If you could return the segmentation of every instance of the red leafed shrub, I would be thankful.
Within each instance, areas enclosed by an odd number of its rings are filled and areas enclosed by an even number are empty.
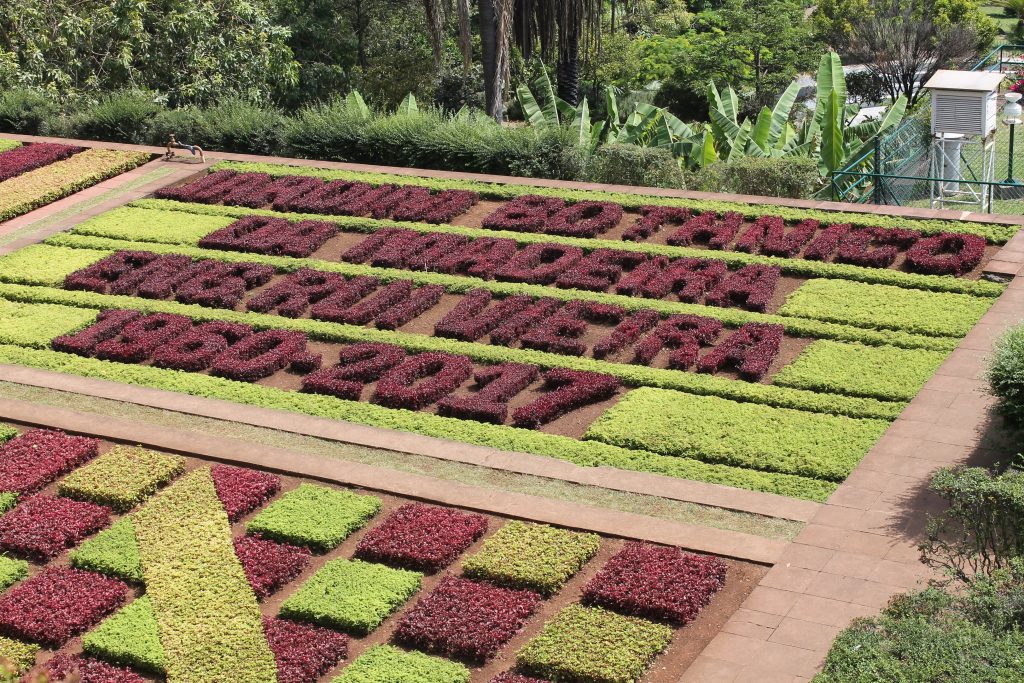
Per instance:
[[[640,241],[648,238],[655,233],[660,231],[666,225],[677,227],[682,225],[692,217],[691,209],[657,206],[642,206],[638,209],[641,215],[623,234],[623,240]]]
[[[275,201],[275,209],[286,211],[335,215],[360,215],[367,212],[367,193],[372,189],[370,185],[361,182],[338,180],[339,181],[322,182],[305,192],[296,195],[285,201]],[[380,190],[387,194],[394,186],[383,186]]]
[[[641,264],[619,282],[615,289],[617,293],[633,296],[661,299],[674,292],[683,302],[696,302],[710,289],[719,283],[729,273],[728,268],[724,261],[693,258],[681,258],[670,261],[663,257],[656,257]]]
[[[761,216],[735,240],[735,250],[789,258],[796,255],[818,230],[819,224],[817,220],[807,219],[792,227],[787,232],[784,220],[776,216]]]
[[[908,269],[920,273],[940,275],[963,275],[974,269],[981,261],[985,254],[986,240],[980,236],[965,234],[943,233],[936,236],[923,238],[906,252],[906,262]]]
[[[383,329],[396,329],[411,321],[437,304],[440,300],[445,291],[445,287],[440,285],[425,285],[412,290],[405,300],[397,303],[376,316],[375,322],[377,327]]]
[[[549,298],[542,298],[536,300],[517,312],[509,316],[496,328],[490,334],[490,343],[500,345],[509,346],[519,340],[523,335],[549,317],[555,314],[562,305],[561,301]]]
[[[488,523],[486,516],[420,503],[408,503],[395,511],[379,525],[371,529],[359,542],[355,555],[361,559],[424,572],[434,573],[450,565],[458,556],[487,531]]]
[[[58,653],[39,668],[55,681],[62,681],[74,673],[78,673],[80,683],[147,683],[143,677],[129,669],[115,666],[102,661],[79,654],[71,655],[64,653]]]
[[[275,592],[302,572],[308,564],[311,554],[310,549],[274,542],[255,535],[234,539],[234,550],[258,599],[262,600]]]
[[[804,252],[803,259],[826,261],[834,254],[841,240],[851,229],[850,224],[833,224],[825,227],[813,240]]]
[[[394,251],[401,252],[411,247],[420,234],[415,231],[398,228],[385,228],[375,232],[371,235],[348,249],[341,256],[341,260],[350,263],[365,263],[377,258],[378,254],[383,251]]]
[[[492,292],[484,289],[473,289],[468,292],[450,312],[435,325],[434,332],[437,336],[448,337],[466,341],[476,341],[490,332],[528,307],[533,302],[530,297],[522,295],[510,296],[492,303]]]
[[[349,400],[359,400],[363,388],[366,383],[377,381],[382,375],[404,361],[407,352],[402,348],[391,344],[371,343],[360,343],[346,346],[340,350],[338,363],[334,366],[318,370],[304,377],[302,381],[302,391],[330,395]]]
[[[727,570],[726,564],[717,557],[685,553],[678,548],[631,542],[610,560],[584,588],[583,599],[585,603],[594,604],[626,614],[670,622],[682,625],[691,622],[708,603],[713,595],[724,586]]]
[[[293,203],[301,200],[301,198],[313,192],[325,183],[321,179],[303,176],[285,176],[277,179],[266,191],[266,198],[274,210],[285,212],[294,211]]]
[[[494,277],[499,280],[537,284],[550,284],[584,257],[584,251],[578,247],[549,243],[533,243],[518,251],[513,258],[494,272]]]
[[[453,391],[473,374],[473,364],[469,357],[438,352],[426,352],[406,359],[402,364],[388,371],[378,382],[371,401],[389,407],[417,410],[436,402]]]
[[[428,233],[420,236],[416,241],[404,260],[404,267],[413,270],[440,271],[439,263],[452,254],[456,253],[470,245],[470,239],[466,236],[441,233]]]
[[[549,683],[546,681],[531,677],[526,676],[512,672],[504,672],[491,679],[490,683]]]
[[[322,180],[301,176],[287,176],[275,179],[268,175],[259,173],[251,174],[241,174],[223,197],[223,202],[228,205],[245,206],[251,208],[261,208],[271,203],[276,210],[287,210],[278,207],[324,184]]]
[[[395,220],[406,221],[415,221],[435,224],[446,223],[465,212],[479,201],[478,193],[462,190],[445,190],[433,195],[425,196],[418,193],[395,206],[390,213],[390,217]],[[382,217],[377,210],[372,212],[375,217]]]
[[[447,575],[429,596],[419,600],[401,620],[394,631],[397,641],[418,649],[481,663],[495,655],[500,648],[518,632],[541,600],[539,595],[531,591],[507,589]]]
[[[780,350],[784,329],[781,325],[758,323],[747,323],[698,360],[697,369],[701,372],[715,372],[725,367],[735,367],[740,374],[747,378],[757,380],[768,370]]]
[[[538,399],[515,410],[513,414],[513,422],[517,427],[536,428],[553,420],[568,412],[611,397],[619,387],[619,380],[615,377],[599,373],[556,368],[545,373],[544,378],[545,386],[549,391]]]
[[[860,266],[886,268],[893,263],[900,252],[912,246],[922,236],[917,231],[900,229],[888,229],[875,227],[851,230],[841,237],[834,261],[841,263],[848,263]]]
[[[0,492],[33,493],[43,488],[64,474],[96,457],[98,453],[98,442],[94,439],[78,436],[72,436],[56,430],[33,429],[19,435],[0,447]]]
[[[217,203],[233,186],[237,172],[230,170],[221,170],[207,175],[196,181],[176,187],[159,189],[154,195],[159,198],[170,199],[184,202]]]
[[[142,314],[137,311],[125,310],[112,310],[102,312],[97,318],[96,322],[78,333],[57,337],[50,343],[55,350],[62,352],[88,356],[93,355],[98,344],[119,335],[122,329],[130,322],[139,318]]]
[[[557,287],[581,289],[595,291],[604,291],[611,285],[617,282],[625,269],[632,269],[647,260],[647,256],[633,252],[608,249],[597,249],[574,266],[560,275],[556,281]]]
[[[283,619],[264,617],[263,624],[268,643],[276,659],[278,683],[314,683],[317,679],[335,666],[342,659],[347,656],[349,636],[325,628],[302,624]]]
[[[167,258],[151,252],[143,251],[119,251],[89,266],[72,273],[65,278],[64,287],[73,290],[83,290],[104,293],[108,292],[122,294],[132,294],[137,292],[140,282],[158,272],[163,280],[168,276],[162,272],[168,269],[162,267]],[[177,271],[190,264],[192,260],[187,257],[181,257],[175,261]]]
[[[212,321],[197,325],[192,329],[153,350],[151,357],[153,366],[195,372],[201,371],[210,367],[216,357],[230,345],[252,334],[253,330],[248,325],[219,321]]]
[[[780,267],[754,264],[745,266],[731,274],[716,286],[707,294],[705,302],[710,305],[722,306],[739,305],[752,310],[763,311],[771,301],[781,272]]]
[[[597,343],[593,349],[593,356],[598,359],[603,359],[633,344],[644,334],[652,329],[660,321],[660,316],[656,311],[648,310],[640,310],[620,322],[609,335]]]
[[[76,545],[79,541],[108,525],[110,521],[110,510],[104,506],[48,495],[38,494],[23,501],[16,508],[0,518],[0,548],[37,561],[45,561]]]
[[[438,405],[438,414],[499,424],[504,423],[507,413],[509,401],[533,382],[539,374],[539,369],[535,366],[525,364],[507,363],[499,365],[486,367],[476,371],[473,377],[479,390],[475,393],[467,396],[457,396],[451,395],[441,400]]]
[[[146,360],[158,346],[185,333],[193,327],[190,318],[174,314],[156,313],[137,318],[126,324],[118,335],[101,342],[95,346],[94,352],[97,358],[128,363],[137,363]]]
[[[211,369],[212,374],[240,381],[253,382],[273,374],[289,365],[300,371],[309,371],[319,367],[321,360],[320,356],[306,351],[307,338],[304,333],[282,330],[266,330],[248,336],[227,348],[214,359]]]
[[[581,339],[589,327],[590,323],[617,323],[628,314],[624,308],[612,305],[581,301],[571,301],[560,308],[556,313],[527,331],[521,338],[522,347],[568,355],[582,356],[588,347]]]
[[[196,304],[211,307],[233,309],[248,290],[268,282],[274,274],[274,270],[271,266],[249,263],[221,263],[213,261],[200,261],[193,265],[173,287],[176,299],[183,303]]]
[[[660,322],[653,332],[645,337],[636,347],[633,363],[645,365],[650,365],[661,350],[667,347],[673,350],[669,358],[669,366],[676,369],[684,370],[690,367],[696,359],[701,348],[714,342],[723,327],[722,322],[716,319],[687,314],[672,315]]]
[[[732,241],[743,222],[742,214],[731,212],[725,213],[720,219],[712,212],[705,212],[686,221],[678,230],[668,237],[667,243],[676,246],[689,246],[696,243],[706,242],[710,248],[725,249]]]
[[[88,629],[123,604],[128,592],[128,586],[120,581],[95,573],[68,567],[51,567],[0,595],[0,633],[11,637],[39,643],[57,649],[72,637]]]
[[[526,195],[505,203],[482,220],[482,226],[491,229],[524,232],[542,232],[549,216],[565,207],[565,202],[559,199],[534,195]]]
[[[20,146],[0,154],[0,182],[38,168],[66,159],[76,153],[81,152],[85,148],[49,143],[34,143]]]
[[[406,304],[412,295],[413,289],[413,284],[411,280],[397,280],[388,284],[364,299],[355,303],[342,312],[336,313],[331,319],[336,322],[342,322],[350,324],[364,325],[374,320],[394,307]]]
[[[276,475],[251,469],[219,464],[211,467],[211,475],[218,497],[224,507],[230,521],[234,522],[263,504],[280,490],[281,480]]]
[[[310,310],[310,316],[315,319],[336,322],[345,322],[350,309],[353,305],[378,288],[379,282],[376,278],[369,276],[358,276],[338,285],[337,289],[313,305]]]
[[[200,240],[199,247],[267,254],[277,254],[296,257],[308,257],[337,233],[337,226],[328,222],[308,220],[293,223],[284,219],[261,216],[248,216],[208,235]]]
[[[318,302],[345,285],[346,279],[342,275],[301,268],[280,282],[251,297],[246,304],[247,310],[265,313],[276,310],[279,315],[296,318],[302,316],[310,305]]]
[[[594,237],[616,226],[622,218],[623,212],[622,206],[613,202],[590,201],[580,201],[570,206],[566,207],[549,217],[544,227],[544,233],[578,237]]]
[[[491,277],[496,270],[510,260],[518,250],[518,245],[514,240],[505,238],[478,238],[471,241],[463,247],[439,258],[430,269],[438,272],[464,274],[486,279]]]

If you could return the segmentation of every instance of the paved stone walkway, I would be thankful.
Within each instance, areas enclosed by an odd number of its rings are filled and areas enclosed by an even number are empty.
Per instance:
[[[835,635],[854,618],[877,613],[893,595],[921,586],[930,574],[920,562],[917,549],[928,513],[941,510],[941,501],[925,491],[931,475],[938,467],[956,464],[985,464],[1011,453],[1014,446],[993,415],[993,402],[983,378],[984,362],[995,338],[1007,327],[1024,319],[1024,277],[1015,280],[824,506],[787,510],[790,518],[809,520],[796,540],[775,550],[775,565],[681,679],[680,683],[792,683],[809,680],[819,667]],[[45,226],[0,249],[34,241],[198,171],[202,167],[183,164],[158,180],[57,220],[50,219],[103,192],[121,188],[165,162],[155,162],[1,226],[0,236],[38,224]],[[1024,217],[713,194],[644,188],[645,194],[724,200],[913,217],[1024,224]],[[213,153],[207,158],[261,161],[542,186],[636,192],[637,188],[359,165]],[[985,269],[1009,278],[1024,268],[1024,234],[1016,235]],[[689,493],[705,502],[727,500],[729,488],[720,490],[692,488]],[[1,378],[25,382],[24,369],[0,368]],[[77,144],[162,152],[155,148],[87,142]],[[745,497],[735,509],[768,505],[769,500]],[[497,451],[486,455],[494,465],[509,455]],[[646,526],[648,517],[625,523]],[[672,542],[693,546],[693,537]],[[40,138],[10,136],[29,141]]]

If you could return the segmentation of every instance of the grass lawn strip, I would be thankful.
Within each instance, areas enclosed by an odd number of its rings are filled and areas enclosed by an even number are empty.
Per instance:
[[[706,464],[689,458],[673,457],[511,427],[481,423],[343,400],[328,396],[304,394],[198,374],[188,374],[146,366],[125,365],[51,351],[0,345],[0,362],[160,389],[198,396],[405,431],[504,450],[517,451],[558,458],[583,466],[606,466],[709,482],[819,501],[825,500],[835,489],[835,484],[802,477],[759,472],[736,467]]]
[[[26,673],[34,665],[40,646],[0,636],[0,661],[6,661],[13,669],[13,674],[17,676]]]
[[[945,359],[946,353],[924,350],[909,350],[890,347],[872,347],[856,344],[819,340],[807,347],[796,360],[784,367],[772,380],[775,385],[830,393],[840,387],[844,393],[892,401],[909,401],[914,397]]]
[[[177,245],[160,245],[63,234],[46,239],[46,245],[82,247],[92,250],[109,250],[105,256],[119,250],[141,250],[159,254],[181,254],[197,259],[206,258],[231,263],[245,262],[269,265],[281,272],[292,272],[302,267],[354,277],[360,275],[373,276],[386,283],[396,280],[407,280],[418,286],[431,284],[443,286],[451,294],[465,293],[472,289],[487,289],[499,297],[525,295],[538,298],[546,297],[564,301],[591,301],[620,306],[629,311],[654,310],[663,315],[678,314],[691,314],[720,319],[726,326],[735,327],[751,322],[781,324],[790,335],[860,342],[873,345],[886,344],[909,348],[927,348],[953,350],[957,340],[934,334],[922,334],[894,329],[890,320],[884,329],[873,329],[870,324],[855,325],[788,315],[759,313],[736,308],[725,308],[591,291],[562,289],[548,286],[487,280],[466,276],[378,267],[320,260],[213,250]],[[974,299],[979,305],[990,306],[994,299],[956,295]],[[0,280],[3,276],[4,261],[0,258]],[[823,280],[844,285],[857,283]],[[921,292],[916,293],[938,296],[942,293]],[[869,288],[885,286],[879,285],[860,285]],[[899,291],[917,291],[891,287]]]
[[[0,183],[0,222],[4,221],[50,203],[143,164],[150,159],[150,154],[92,148],[66,159],[7,180]]]
[[[0,556],[0,592],[2,592],[17,582],[27,577],[29,565],[25,561],[1,555]]]
[[[150,503],[135,513],[133,519],[147,592],[155,613],[164,652],[169,683],[192,681],[244,680],[248,683],[276,683],[276,664],[264,635],[258,603],[233,549],[230,525],[214,487],[208,466],[189,473],[153,498]]]
[[[409,222],[400,224],[402,228],[422,233],[443,233],[478,238],[510,238],[520,245],[539,243],[578,246],[588,253],[600,248],[674,258],[691,257],[720,260],[735,268],[750,264],[778,265],[783,274],[798,277],[824,277],[939,291],[961,292],[981,296],[997,296],[1006,286],[988,281],[904,272],[894,269],[863,267],[847,264],[768,256],[734,251],[724,251],[649,243],[475,228],[454,225]],[[141,200],[86,221],[73,229],[72,233],[120,240],[194,246],[208,233],[199,235],[194,221],[222,220],[257,215],[283,218],[294,221],[313,220],[335,223],[342,232],[371,234],[381,229],[397,227],[395,221],[359,217],[293,213],[225,206],[197,204],[155,199]]]
[[[357,560],[335,559],[326,564],[282,604],[280,612],[281,617],[309,622],[343,631],[356,636],[363,636],[372,632],[420,589],[422,577],[420,573]]]
[[[160,637],[159,628],[150,600],[147,596],[142,596],[102,622],[94,629],[83,636],[82,642],[85,653],[117,664],[133,667],[146,672],[161,675],[165,672],[165,656]]]
[[[95,321],[96,312],[81,308],[49,304],[43,306],[21,304],[0,298],[0,343],[39,348],[48,348],[51,340],[56,337],[85,327]]]
[[[670,206],[692,208],[699,211],[738,212],[750,219],[763,215],[777,215],[789,220],[816,219],[826,223],[849,223],[855,226],[873,227],[910,228],[930,234],[948,231],[956,231],[982,235],[996,243],[1003,243],[1015,234],[1020,226],[976,223],[933,219],[918,219],[895,216],[880,216],[861,213],[798,209],[774,205],[763,205],[715,200],[682,199],[635,193],[577,190],[524,185],[489,183],[481,181],[448,179],[381,173],[372,173],[280,164],[232,161],[222,161],[210,170],[234,170],[247,173],[260,172],[273,176],[296,175],[312,176],[326,180],[354,180],[374,185],[390,184],[423,186],[434,190],[461,189],[478,192],[483,198],[496,200],[513,199],[526,195],[537,195],[561,198],[574,202],[584,200],[617,202],[627,209],[635,209],[645,205]]]
[[[792,316],[858,325],[878,329],[897,329],[929,335],[963,337],[969,332],[994,301],[962,294],[927,292],[883,285],[868,285],[860,283],[818,279],[808,281],[789,296],[778,313],[783,316]]]
[[[842,481],[889,426],[885,421],[856,419],[733,402],[713,397],[700,397],[664,390],[641,388],[628,393],[589,427],[584,438],[627,448],[642,449],[670,455],[678,455],[757,469],[837,481]]]
[[[131,309],[146,313],[170,313],[187,316],[195,322],[225,321],[251,325],[255,330],[280,329],[302,332],[312,339],[333,343],[366,342],[396,344],[411,352],[437,351],[466,356],[481,363],[496,364],[510,362],[533,364],[545,369],[566,368],[613,375],[628,386],[651,386],[796,409],[893,420],[903,409],[902,403],[884,402],[877,399],[824,394],[816,392],[737,380],[705,374],[619,363],[527,349],[517,349],[410,333],[258,313],[232,311],[176,302],[17,285],[0,285],[0,301],[78,306],[90,310],[94,317],[101,309]],[[18,344],[40,348],[36,342],[44,334],[27,329],[20,335],[32,343]],[[45,316],[34,319],[46,322]]]
[[[382,507],[381,501],[376,497],[307,484],[300,484],[297,488],[287,493],[280,499],[274,502],[248,523],[246,530],[280,542],[306,546],[318,551],[327,552],[338,545],[353,532],[363,527]]]
[[[77,568],[92,571],[119,578],[137,584],[143,583],[144,578],[133,524],[130,517],[124,517],[93,538],[86,541],[69,555],[71,565]]]
[[[486,540],[478,552],[466,559],[463,565],[463,573],[470,578],[489,581],[508,588],[532,590],[547,596],[553,595],[596,554],[600,546],[600,537],[595,534],[576,532],[540,524],[511,521]]]
[[[468,683],[470,679],[470,672],[465,666],[448,660],[411,651],[407,652],[388,645],[378,645],[368,650],[342,671],[341,675],[333,679],[332,683]]]
[[[575,604],[564,609],[518,652],[517,659],[519,665],[531,673],[555,680],[584,681],[599,683],[629,683],[638,681],[654,659],[667,648],[672,638],[672,629],[640,618],[620,615],[600,608],[588,608]]]
[[[185,461],[182,457],[138,447],[117,446],[88,465],[73,472],[60,483],[58,490],[60,495],[106,505],[120,512],[126,512],[151,496],[160,487],[185,470]]]

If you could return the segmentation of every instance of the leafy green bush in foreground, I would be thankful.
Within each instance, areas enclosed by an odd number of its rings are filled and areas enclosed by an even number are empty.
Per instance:
[[[1000,337],[995,344],[992,356],[989,362],[987,377],[993,393],[999,400],[999,410],[1017,425],[1024,424],[1024,324],[1011,329]]]

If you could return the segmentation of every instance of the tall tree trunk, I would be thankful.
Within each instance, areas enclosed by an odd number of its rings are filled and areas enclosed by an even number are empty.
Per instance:
[[[365,44],[367,24],[364,14],[362,0],[357,0],[354,4],[355,14],[355,30],[357,42],[357,64],[364,72],[367,67],[367,58]]]
[[[493,0],[479,0],[479,16],[482,60],[484,75],[487,114],[499,122],[503,120],[503,105],[501,95],[501,73],[497,71],[498,65],[495,7]]]
[[[439,72],[441,68],[443,41],[443,9],[439,0],[424,0],[424,8],[426,17],[428,32],[430,36],[435,67]]]
[[[559,7],[558,24],[558,43],[557,82],[558,96],[574,106],[580,102],[579,84],[580,73],[579,64],[579,47],[583,16],[582,0],[562,0]]]
[[[464,73],[468,74],[472,61],[472,45],[470,21],[470,9],[469,0],[457,0],[457,7],[459,38],[459,43],[463,58],[463,63]]]

